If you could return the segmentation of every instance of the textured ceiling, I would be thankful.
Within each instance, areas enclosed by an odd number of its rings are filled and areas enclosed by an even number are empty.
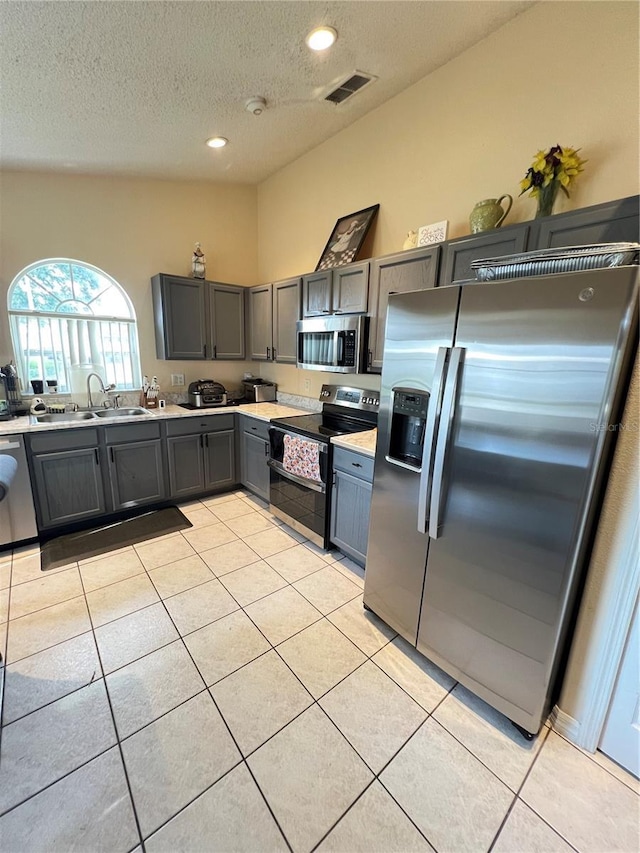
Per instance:
[[[168,2],[137,2],[130,0],[55,2],[0,2],[0,165],[13,168],[43,169],[256,183],[278,170],[489,34],[532,4],[518,0],[413,0],[330,2],[219,0]],[[337,107],[320,99],[333,84],[357,69],[380,78],[348,102]],[[307,31],[326,22],[339,31],[338,43],[325,54],[313,54],[303,42]],[[258,118],[244,111],[245,100],[258,93],[267,99],[268,109]],[[231,140],[227,148],[213,152],[203,144],[208,137],[220,134]]]

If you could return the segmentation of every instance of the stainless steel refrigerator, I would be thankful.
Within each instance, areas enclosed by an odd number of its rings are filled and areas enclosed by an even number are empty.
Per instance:
[[[574,608],[591,542],[615,432],[619,412],[637,339],[637,267],[619,268],[442,288],[390,296],[388,310],[364,598],[367,606],[434,662],[528,733],[536,733],[547,714],[572,623]]]

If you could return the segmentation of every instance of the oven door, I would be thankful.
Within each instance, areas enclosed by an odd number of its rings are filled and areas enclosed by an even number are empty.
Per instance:
[[[328,543],[328,498],[327,483],[329,467],[328,443],[315,442],[305,436],[272,426],[269,430],[270,448],[270,455],[268,463],[270,470],[270,510],[274,515],[321,547],[326,548]],[[303,477],[286,470],[283,464],[285,435],[295,436],[318,445],[321,482]]]

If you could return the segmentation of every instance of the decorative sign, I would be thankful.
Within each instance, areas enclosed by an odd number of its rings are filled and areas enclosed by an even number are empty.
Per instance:
[[[418,233],[418,238],[417,243],[418,247],[430,245],[442,242],[447,239],[448,224],[448,220],[444,220],[436,223],[420,227]]]

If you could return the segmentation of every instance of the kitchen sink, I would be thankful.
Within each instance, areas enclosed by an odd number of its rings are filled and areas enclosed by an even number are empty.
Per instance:
[[[106,419],[136,416],[145,416],[149,414],[148,410],[141,407],[121,407],[123,408],[104,409],[95,411],[95,415],[100,418]]]
[[[74,421],[81,421],[95,419],[94,413],[87,411],[82,412],[50,413],[34,416],[37,423],[50,423]]]

